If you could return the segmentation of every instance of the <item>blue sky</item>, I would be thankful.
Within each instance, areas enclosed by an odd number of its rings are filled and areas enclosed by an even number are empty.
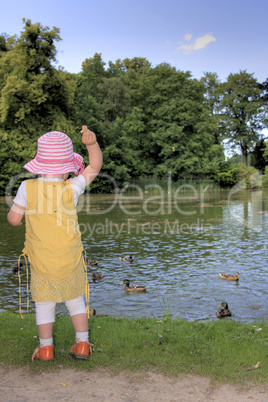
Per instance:
[[[193,77],[199,79],[207,71],[217,73],[221,81],[225,81],[230,73],[236,73],[243,69],[252,74],[261,83],[268,77],[268,26],[267,22],[268,0],[167,0],[163,1],[151,0],[48,0],[44,1],[28,0],[11,0],[1,4],[0,33],[15,34],[19,35],[24,26],[22,18],[31,19],[32,23],[39,22],[44,26],[60,28],[61,41],[57,43],[57,63],[73,74],[81,71],[83,61],[87,58],[93,57],[96,52],[101,54],[104,62],[127,58],[144,57],[154,66],[166,62],[182,71],[190,71]]]

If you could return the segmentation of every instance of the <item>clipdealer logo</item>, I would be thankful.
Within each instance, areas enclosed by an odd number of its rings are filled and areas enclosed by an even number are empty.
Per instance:
[[[204,224],[203,220],[198,218],[196,222],[190,225],[177,219],[173,221],[166,219],[162,222],[138,222],[137,219],[131,218],[124,222],[119,224],[107,218],[103,222],[91,223],[88,222],[79,224],[79,229],[82,235],[86,236],[89,238],[95,235],[112,235],[117,238],[124,234],[133,235],[151,235],[165,233],[176,234],[180,235],[189,234],[199,235],[205,233],[212,233],[213,227],[208,224]],[[70,218],[67,225],[67,232],[76,231],[77,229],[74,224],[74,223]]]

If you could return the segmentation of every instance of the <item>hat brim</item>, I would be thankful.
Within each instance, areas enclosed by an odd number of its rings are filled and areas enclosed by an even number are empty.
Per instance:
[[[43,174],[51,174],[51,175],[71,173],[72,172],[76,174],[81,173],[83,170],[83,159],[81,155],[76,153],[73,153],[74,157],[72,162],[70,162],[63,164],[52,163],[48,164],[38,162],[35,158],[29,162],[24,165],[23,167],[31,173],[36,174],[34,175]]]

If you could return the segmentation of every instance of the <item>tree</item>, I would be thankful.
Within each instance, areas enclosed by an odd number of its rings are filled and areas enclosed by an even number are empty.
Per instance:
[[[215,140],[215,144],[221,145],[224,138],[224,133],[221,126],[220,113],[220,109],[221,103],[220,99],[221,95],[220,88],[220,81],[217,74],[215,73],[206,72],[200,81],[204,86],[204,91],[205,101],[210,111],[211,115],[215,121],[216,127],[217,127],[214,134]]]
[[[59,29],[54,27],[51,31],[48,27],[43,27],[40,23],[32,24],[30,20],[24,21],[25,25],[24,30],[19,38],[15,42],[12,50],[5,53],[0,59],[0,80],[2,84],[1,88],[0,111],[1,125],[2,129],[10,131],[16,126],[30,137],[35,139],[38,135],[60,123],[61,129],[70,128],[70,124],[66,121],[74,118],[73,101],[75,89],[74,76],[61,70],[56,70],[51,63],[55,61],[56,51],[55,42],[60,40]]]
[[[266,157],[265,159],[266,143],[265,138],[261,138],[256,144],[251,154],[250,155],[250,164],[260,171],[264,173],[265,167],[267,164]]]
[[[264,91],[264,93],[262,97],[265,102],[268,103],[268,78],[261,84],[260,85],[260,89]]]
[[[154,157],[154,167],[153,171],[160,177],[165,176],[170,173],[175,180],[181,178],[195,178],[206,177],[213,166],[210,162],[213,157],[213,152],[209,154],[209,150],[215,143],[215,139],[214,135],[216,128],[215,122],[209,112],[209,108],[204,101],[204,89],[203,84],[196,80],[191,78],[191,74],[187,72],[178,71],[173,67],[166,63],[162,63],[150,71],[146,78],[151,83],[146,88],[147,95],[143,103],[146,115],[145,119],[146,125],[146,133],[148,140],[147,153]],[[221,154],[221,158],[224,158],[222,146],[218,146]]]
[[[104,146],[102,135],[103,133],[103,127],[102,123],[104,119],[104,116],[101,105],[98,98],[98,86],[102,81],[106,74],[104,69],[105,63],[102,61],[101,54],[96,53],[93,58],[86,59],[82,64],[82,71],[78,74],[76,83],[77,87],[77,92],[75,104],[76,112],[76,128],[80,130],[82,125],[86,125],[97,134],[101,146]]]
[[[130,110],[130,96],[121,78],[112,77],[110,78],[104,78],[102,83],[99,84],[97,88],[98,90],[98,98],[101,104],[105,119],[110,122],[115,121],[117,117],[125,117]]]
[[[10,51],[11,50],[15,40],[16,40],[16,36],[9,37],[9,36],[3,33],[0,36],[0,57],[6,54],[6,52]]]
[[[259,138],[262,126],[263,114],[263,106],[261,96],[262,92],[257,81],[252,74],[240,70],[240,72],[236,74],[230,74],[228,77],[227,82],[221,84],[222,96],[221,100],[222,116],[222,124],[227,134],[229,144],[234,148],[239,146],[243,157],[243,161],[246,166],[248,163],[248,155],[250,151]]]
[[[39,136],[50,130],[58,130],[70,132],[74,130],[74,112],[75,76],[60,69],[56,69],[52,64],[56,59],[56,49],[55,42],[60,41],[59,29],[55,27],[51,29],[44,27],[39,23],[32,24],[30,20],[23,20],[25,25],[20,37],[7,38],[4,43],[2,39],[2,51],[0,51],[0,135],[3,148],[7,150],[6,154],[1,152],[0,162],[3,167],[0,179],[3,184],[10,177],[21,171],[24,163],[35,156],[36,149],[36,141]]]
[[[263,122],[266,127],[268,127],[268,77],[261,85],[260,83],[260,88],[263,92],[262,98],[264,107],[265,113],[264,117]]]

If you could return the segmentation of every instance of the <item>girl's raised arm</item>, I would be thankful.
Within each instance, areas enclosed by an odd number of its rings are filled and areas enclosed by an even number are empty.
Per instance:
[[[86,167],[82,173],[82,174],[86,181],[86,185],[90,184],[98,174],[101,169],[103,161],[102,154],[96,138],[96,135],[85,126],[83,126],[82,133],[82,142],[86,145],[89,156],[89,166]]]

